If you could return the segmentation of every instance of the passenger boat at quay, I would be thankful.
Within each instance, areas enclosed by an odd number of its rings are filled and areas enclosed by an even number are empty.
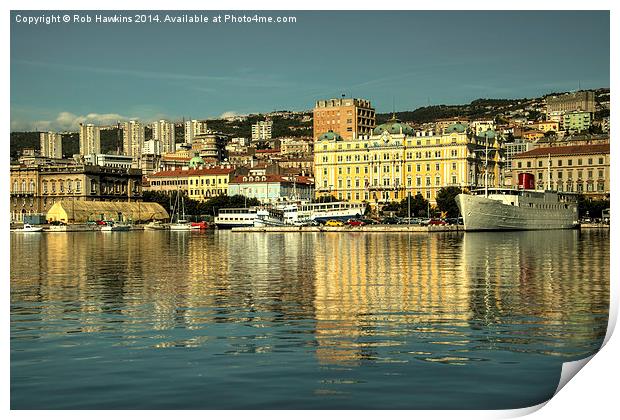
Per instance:
[[[280,203],[274,206],[266,207],[234,208],[220,209],[214,221],[215,225],[220,228],[263,226],[284,226],[289,225],[302,226],[334,219],[343,221],[363,215],[365,211],[365,204],[361,203],[338,202],[324,203]]]
[[[573,193],[567,193],[548,190],[534,190],[533,174],[519,174],[519,185],[516,189],[504,188],[487,188],[473,191],[472,194],[460,194],[456,196],[456,201],[462,215],[465,231],[531,230],[562,229],[571,229],[579,227],[577,195]]]

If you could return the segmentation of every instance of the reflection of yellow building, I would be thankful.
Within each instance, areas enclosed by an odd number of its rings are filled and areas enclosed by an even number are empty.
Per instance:
[[[416,327],[429,333],[437,331],[439,327],[433,323],[443,320],[448,313],[453,324],[460,322],[464,325],[470,317],[468,293],[470,288],[466,282],[461,281],[455,267],[439,256],[449,237],[437,237],[431,242],[426,235],[384,235],[362,234],[357,238],[352,235],[330,234],[319,237],[315,255],[315,303],[316,333],[318,345],[317,358],[323,363],[351,363],[371,355],[374,346],[398,345],[399,337],[412,333],[408,329]],[[371,346],[358,341],[360,337],[377,335],[377,340]]]
[[[370,135],[348,140],[343,139],[338,133],[328,132],[320,136],[315,143],[314,161],[315,187],[317,196],[332,195],[339,199],[355,202],[383,203],[405,199],[410,193],[413,197],[418,193],[433,203],[440,188],[448,186],[471,187],[484,185],[485,162],[489,171],[489,185],[500,186],[503,162],[500,152],[501,144],[494,131],[487,131],[475,136],[462,124],[453,124],[439,134],[416,132],[409,126],[393,118],[389,121],[375,128]]]

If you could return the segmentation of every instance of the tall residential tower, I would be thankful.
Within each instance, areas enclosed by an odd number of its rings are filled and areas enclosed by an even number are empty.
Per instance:
[[[126,156],[131,156],[136,158],[140,158],[142,153],[142,149],[145,137],[145,132],[144,127],[140,121],[132,120],[127,122],[123,123],[123,151]]]
[[[61,134],[52,132],[41,132],[40,135],[40,145],[41,155],[45,157],[55,158],[62,159],[62,138]]]
[[[101,154],[100,139],[100,128],[92,124],[86,124],[80,123],[79,147],[80,151],[80,155]]]
[[[169,122],[165,120],[160,120],[153,123],[153,139],[161,142],[162,149],[162,153],[174,153],[176,148],[175,133],[175,126],[173,122]]]

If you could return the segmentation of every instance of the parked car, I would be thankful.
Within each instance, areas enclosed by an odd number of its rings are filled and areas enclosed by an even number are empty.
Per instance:
[[[400,219],[399,223],[401,224],[418,225],[425,219],[417,217],[413,217],[409,218],[405,217]]]
[[[395,217],[386,217],[381,220],[382,225],[383,224],[397,224],[399,223],[399,219]]]
[[[337,227],[344,226],[344,225],[343,221],[331,219],[333,220],[328,220],[325,224],[325,226],[333,227]]]
[[[377,224],[377,221],[376,221],[372,219],[368,219],[364,218],[365,219],[358,219],[363,222],[364,222],[365,225],[370,225]]]
[[[366,223],[361,219],[349,219],[346,223],[350,226],[364,226]]]
[[[445,225],[449,224],[445,221],[440,219],[430,219],[428,223],[428,225]]]
[[[462,225],[463,223],[462,217],[457,217],[459,218],[446,218],[445,221],[447,224],[454,225]]]

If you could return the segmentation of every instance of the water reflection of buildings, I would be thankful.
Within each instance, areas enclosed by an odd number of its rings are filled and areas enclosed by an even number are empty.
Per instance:
[[[315,303],[317,358],[322,363],[354,363],[366,358],[375,358],[379,345],[398,346],[400,336],[415,336],[427,342],[428,336],[442,337],[451,342],[459,341],[459,357],[470,348],[503,348],[507,350],[532,351],[568,357],[594,350],[594,345],[604,337],[609,295],[609,248],[589,237],[594,232],[556,231],[555,232],[469,233],[462,235],[363,235],[358,236],[337,234],[317,237],[315,249]]]
[[[369,234],[359,233],[271,234],[208,232],[57,233],[41,235],[11,235],[11,290],[12,314],[37,310],[43,323],[62,321],[74,331],[93,332],[110,329],[121,332],[126,344],[146,330],[162,331],[154,343],[170,344],[170,336],[180,332],[196,340],[214,333],[210,326],[220,323],[239,323],[254,326],[257,336],[278,345],[276,326],[285,325],[302,340],[314,340],[319,363],[354,363],[377,356],[379,346],[393,346],[425,336],[449,336],[467,346],[474,331],[523,323],[521,333],[484,336],[482,344],[515,348],[538,340],[547,346],[583,348],[604,337],[609,296],[609,250],[607,233],[592,231],[442,234]],[[262,339],[245,338],[237,343],[239,348],[256,352]],[[234,349],[235,337],[226,338]]]
[[[434,235],[430,241],[428,235],[329,234],[318,238],[314,257],[316,269],[315,292],[317,356],[321,363],[346,363],[373,356],[373,347],[388,344],[398,336],[410,333],[412,328],[424,329],[428,332],[440,330],[435,323],[448,317],[455,323],[465,323],[470,317],[467,295],[469,288],[467,283],[458,279],[457,255],[460,242],[457,235]],[[372,336],[377,341],[361,339]]]

